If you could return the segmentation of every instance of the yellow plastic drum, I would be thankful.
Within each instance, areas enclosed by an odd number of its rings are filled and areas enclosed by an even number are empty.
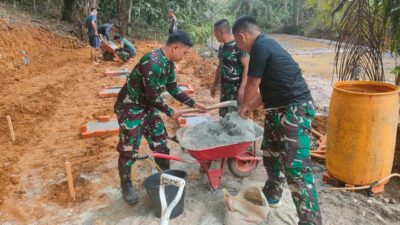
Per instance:
[[[397,126],[399,113],[399,89],[397,86],[381,82],[361,81],[336,82],[334,85],[330,103],[330,108],[328,120],[328,128],[327,151],[326,165],[329,174],[340,181],[353,185],[365,185],[370,184],[383,178],[391,173],[393,162],[396,139]]]

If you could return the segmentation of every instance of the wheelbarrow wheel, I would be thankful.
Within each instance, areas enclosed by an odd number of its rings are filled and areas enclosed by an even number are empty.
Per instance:
[[[243,178],[244,177],[248,177],[251,173],[256,167],[258,162],[257,160],[240,160],[236,158],[229,158],[227,161],[228,167],[231,172],[237,177]],[[244,152],[237,156],[244,157],[254,157],[252,150],[248,151],[250,150]]]
[[[113,53],[109,52],[104,52],[103,55],[103,59],[107,61],[113,61],[114,55]]]

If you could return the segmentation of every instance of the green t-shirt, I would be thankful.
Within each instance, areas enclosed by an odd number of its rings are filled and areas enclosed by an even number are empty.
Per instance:
[[[125,38],[121,38],[123,39],[121,40],[123,44],[124,51],[130,52],[132,55],[136,55],[136,50],[134,46],[130,41]]]

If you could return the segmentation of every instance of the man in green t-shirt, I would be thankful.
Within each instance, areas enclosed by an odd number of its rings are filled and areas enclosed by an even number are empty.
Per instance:
[[[125,38],[122,37],[118,34],[117,33],[114,37],[115,42],[120,46],[117,50],[116,48],[117,54],[124,62],[125,62],[132,58],[136,55],[136,50],[134,46],[130,41]]]

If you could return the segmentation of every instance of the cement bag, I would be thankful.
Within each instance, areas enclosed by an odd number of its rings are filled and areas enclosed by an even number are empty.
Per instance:
[[[225,189],[223,189],[226,206],[226,210],[224,222],[225,225],[250,225],[259,224],[265,222],[267,219],[269,208],[267,201],[265,197],[259,188],[255,187],[249,187],[240,191],[237,196],[233,196]]]

